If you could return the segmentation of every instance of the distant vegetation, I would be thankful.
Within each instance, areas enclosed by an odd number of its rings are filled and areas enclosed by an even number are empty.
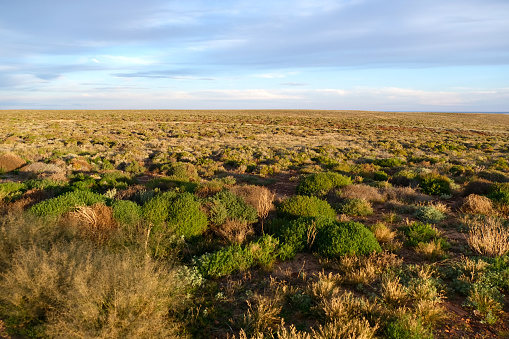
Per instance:
[[[509,331],[509,115],[301,111],[1,111],[0,122],[0,337],[34,338],[208,338],[506,338]]]

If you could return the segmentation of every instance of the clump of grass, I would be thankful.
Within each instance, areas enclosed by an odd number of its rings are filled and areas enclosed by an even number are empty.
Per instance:
[[[244,220],[225,219],[227,220],[220,225],[214,225],[210,228],[216,235],[232,243],[240,244],[244,242],[248,236],[253,234],[254,230],[251,224]]]
[[[435,207],[430,205],[428,206],[422,206],[416,209],[415,216],[420,220],[424,222],[431,223],[437,223],[445,219],[446,215]]]
[[[86,244],[72,243],[56,243],[47,251],[33,246],[19,250],[14,254],[12,266],[3,274],[3,278],[0,282],[0,297],[3,306],[1,310],[2,316],[9,319],[11,329],[21,335],[28,336],[32,335],[54,337],[67,336],[71,333],[79,337],[116,338],[135,337],[176,336],[175,323],[168,316],[168,310],[177,308],[180,302],[177,296],[180,289],[185,287],[172,270],[162,267],[139,253],[127,252],[113,254]]]
[[[64,222],[78,228],[78,230],[83,236],[88,237],[98,242],[102,242],[108,238],[112,231],[116,229],[117,224],[113,217],[113,213],[111,208],[103,204],[96,204],[89,206],[78,206],[73,210],[67,213],[64,217]]]
[[[492,325],[496,323],[500,315],[503,308],[503,296],[496,287],[490,286],[479,283],[473,285],[473,287],[470,291],[466,301],[466,305],[474,308],[479,315],[484,319],[482,320],[490,325]]]
[[[374,187],[362,184],[357,184],[353,185],[348,185],[341,189],[341,197],[347,199],[363,199],[367,201],[383,201],[384,199],[383,195],[379,191],[376,187]]]
[[[264,220],[273,209],[274,211],[274,204],[275,194],[265,187],[261,186],[249,185],[244,186],[238,186],[233,188],[233,193],[243,198],[245,202],[255,208],[259,219]]]
[[[468,219],[466,224],[469,228],[467,239],[469,246],[475,251],[480,254],[493,257],[502,256],[509,252],[509,228],[503,225],[500,219],[493,217],[478,218]]]
[[[460,210],[464,213],[474,214],[491,215],[494,213],[492,201],[489,198],[475,194],[469,194],[464,200]]]

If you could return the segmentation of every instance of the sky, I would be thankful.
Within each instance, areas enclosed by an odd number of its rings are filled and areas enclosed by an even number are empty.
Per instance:
[[[0,109],[300,109],[471,112],[509,112],[509,0],[260,0],[256,1],[236,0],[85,0],[1,0],[0,5]]]

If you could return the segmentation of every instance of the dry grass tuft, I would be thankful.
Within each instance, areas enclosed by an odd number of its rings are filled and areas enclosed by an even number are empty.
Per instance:
[[[463,194],[466,195],[474,194],[481,195],[485,195],[490,193],[491,188],[493,184],[491,181],[483,179],[478,179],[480,180],[475,180],[468,183],[465,188]]]
[[[64,216],[63,221],[70,223],[68,224],[75,227],[86,237],[88,237],[98,242],[101,242],[107,239],[111,233],[113,231],[118,227],[117,223],[113,217],[113,212],[111,208],[103,204],[96,204],[89,206],[78,206],[72,211],[68,213]]]
[[[493,205],[492,201],[489,198],[475,194],[470,194],[465,198],[460,210],[462,213],[477,214],[490,215],[494,214]]]
[[[251,299],[246,301],[248,305],[248,310],[244,317],[244,323],[247,331],[256,334],[275,330],[281,322],[282,320],[279,314],[282,308],[283,295],[279,289],[276,289],[270,296],[266,296],[258,294],[255,294]]]
[[[254,233],[253,226],[246,221],[242,221],[227,219],[223,224],[214,226],[210,229],[218,236],[230,242],[239,244],[244,242],[248,236]]]
[[[275,193],[274,193],[265,187],[252,185],[245,186],[237,186],[232,189],[232,192],[237,195],[242,197],[245,201],[247,203],[254,207],[257,211],[259,218],[263,220],[267,217],[270,211],[274,210],[274,206],[273,204],[275,197]]]
[[[310,284],[308,288],[308,293],[316,299],[319,300],[332,297],[334,295],[338,294],[339,290],[337,286],[341,281],[341,275],[337,274],[332,274],[331,272],[327,275],[323,272],[319,272],[317,276],[318,280]]]
[[[432,199],[430,196],[423,194],[410,187],[388,187],[383,189],[383,193],[387,198],[387,200],[392,200],[408,202],[412,203],[428,201]]]
[[[377,280],[380,275],[389,268],[399,267],[402,263],[402,259],[397,257],[395,254],[385,253],[373,254],[364,257],[356,256],[346,256],[341,259],[338,268],[344,272],[343,279],[344,282],[356,285],[360,284],[365,285],[370,284]]]
[[[509,229],[503,225],[499,218],[487,217],[485,218],[474,218],[467,220],[467,224],[469,227],[469,232],[467,237],[467,241],[470,247],[475,251],[481,254],[493,257],[502,256],[509,252]]]
[[[0,172],[9,172],[19,168],[26,164],[25,160],[14,154],[10,153],[7,153],[0,156]]]
[[[341,188],[341,197],[347,199],[363,199],[367,201],[374,201],[379,202],[384,200],[384,195],[380,194],[379,189],[374,187],[362,184],[356,184],[354,185],[349,185]]]
[[[403,304],[408,296],[406,288],[400,283],[400,277],[394,276],[387,274],[383,274],[381,282],[381,296],[384,303],[392,307],[397,307]]]

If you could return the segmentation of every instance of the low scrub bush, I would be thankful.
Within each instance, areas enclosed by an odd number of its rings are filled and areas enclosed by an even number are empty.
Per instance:
[[[142,207],[143,217],[154,224],[154,232],[165,232],[169,231],[188,238],[202,234],[206,230],[208,223],[207,216],[201,209],[201,204],[192,193],[183,193],[167,192],[154,197]]]
[[[162,165],[160,169],[173,180],[182,181],[197,181],[199,178],[196,167],[193,164],[185,162],[173,162],[175,163],[170,163]]]
[[[359,199],[353,198],[355,199],[348,199],[339,206],[338,211],[340,213],[352,216],[367,216],[373,214],[373,209],[370,203],[364,199]]]
[[[255,242],[249,243],[244,246],[234,244],[215,252],[205,254],[200,257],[195,259],[195,263],[199,272],[206,277],[217,278],[230,274],[237,271],[243,271],[255,266],[270,267],[277,258],[277,252],[278,240],[268,235],[265,235]]]
[[[381,252],[381,247],[371,231],[362,224],[354,222],[339,222],[335,221],[317,230],[317,233],[314,247],[319,254],[327,258],[334,258],[345,255],[365,255],[374,252]]]
[[[434,227],[429,224],[420,222],[414,222],[409,226],[401,228],[403,232],[407,238],[406,244],[412,247],[419,247],[419,243],[423,252],[425,252],[423,246],[432,242],[435,242],[440,250],[445,250],[449,248],[449,245],[445,239],[440,236],[443,234]]]
[[[438,196],[451,193],[451,183],[450,179],[445,176],[439,174],[433,173],[428,173],[420,176],[419,181],[419,186],[423,193],[431,195],[435,195]]]
[[[490,189],[490,193],[488,194],[488,198],[492,199],[493,201],[502,203],[507,204],[509,204],[509,183],[494,183]]]
[[[322,196],[326,194],[331,190],[335,188],[340,188],[352,184],[352,182],[350,178],[334,172],[326,172],[324,173],[317,173],[309,175],[302,179],[297,187],[297,194],[304,195],[313,195]]]
[[[331,218],[335,218],[336,213],[329,203],[314,196],[307,196],[297,195],[283,201],[277,208],[278,215],[286,218],[313,217],[322,216]]]
[[[25,191],[27,187],[24,183],[8,182],[3,182],[5,183],[0,183],[0,201],[4,200],[8,201],[16,198],[20,196]]]
[[[480,283],[475,283],[471,289],[467,298],[466,305],[471,307],[478,311],[484,322],[490,325],[494,325],[497,321],[502,311],[504,304],[504,297],[498,290],[496,287],[491,286]]]
[[[103,195],[87,191],[78,190],[65,193],[54,198],[48,199],[34,205],[30,208],[30,211],[35,214],[40,216],[47,215],[52,215],[57,216],[70,211],[77,206],[87,206],[99,203],[105,203],[107,199]]]
[[[363,199],[367,201],[383,201],[384,199],[383,195],[380,193],[378,188],[366,185],[360,184],[354,185],[349,185],[341,189],[341,197],[347,199]]]
[[[460,210],[464,213],[474,214],[491,215],[494,213],[492,201],[489,198],[475,194],[469,194],[464,200]]]
[[[220,192],[209,199],[210,204],[209,211],[210,221],[214,224],[219,225],[225,222],[227,219],[241,221],[251,224],[256,222],[258,213],[254,207],[246,203],[244,199],[227,190]]]
[[[507,253],[509,253],[509,228],[503,225],[500,219],[493,217],[480,217],[467,220],[467,225],[469,229],[468,234],[467,241],[470,247],[475,251],[480,254],[493,257],[502,256]]]
[[[431,223],[437,223],[445,219],[446,215],[433,206],[422,206],[416,209],[415,215],[418,219],[424,222]]]
[[[139,223],[142,219],[142,210],[141,206],[137,205],[136,203],[129,200],[115,200],[112,204],[113,212],[113,216],[117,222],[123,225],[133,226]]]
[[[400,166],[406,163],[402,160],[398,158],[387,158],[385,159],[378,159],[374,160],[373,164],[378,166],[385,167],[393,167]]]

